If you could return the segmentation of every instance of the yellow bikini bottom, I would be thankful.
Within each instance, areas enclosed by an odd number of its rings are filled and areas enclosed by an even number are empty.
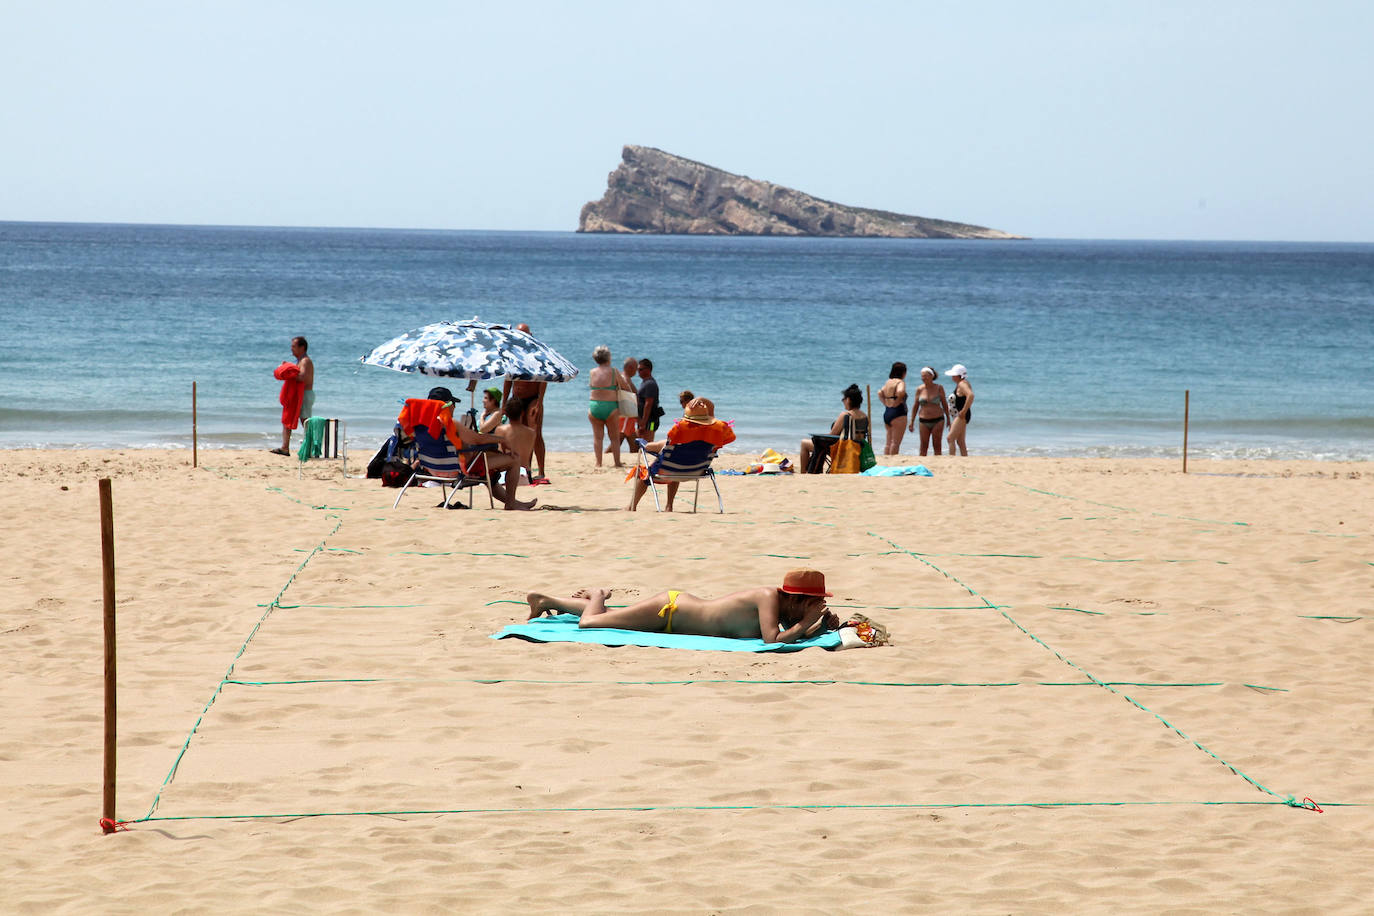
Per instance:
[[[664,632],[668,633],[672,633],[672,617],[677,609],[677,599],[681,593],[680,590],[670,590],[667,592],[668,600],[658,613],[659,616],[665,619],[665,627]]]

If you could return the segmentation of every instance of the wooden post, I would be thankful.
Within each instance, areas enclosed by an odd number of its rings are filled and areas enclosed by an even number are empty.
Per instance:
[[[1189,390],[1185,389],[1185,409],[1183,439],[1183,473],[1187,474],[1188,429],[1189,425],[1189,406],[1190,394]]]
[[[198,467],[198,446],[197,423],[197,383],[193,380],[192,387],[193,436],[193,468]]]
[[[98,480],[99,493],[103,579],[104,653],[104,746],[102,828],[105,834],[113,833],[116,807],[116,694],[115,589],[114,533],[112,512],[111,481],[108,477]]]

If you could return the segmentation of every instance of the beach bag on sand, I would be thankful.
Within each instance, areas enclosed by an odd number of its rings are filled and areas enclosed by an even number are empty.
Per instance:
[[[860,474],[861,452],[861,445],[849,439],[842,439],[831,448],[830,474]]]
[[[403,487],[410,479],[415,470],[408,463],[398,460],[392,460],[385,463],[382,469],[381,476],[382,486],[398,488]]]
[[[871,447],[867,441],[861,444],[852,439],[852,419],[846,415],[843,432],[840,440],[830,448],[830,474],[857,474],[876,464]],[[864,450],[867,450],[867,460],[869,464],[865,464]]]
[[[860,459],[860,472],[866,471],[877,465],[876,459],[870,441],[866,440],[861,444]]]
[[[855,613],[851,615],[843,622],[838,630],[841,637],[841,648],[876,647],[890,644],[890,638],[887,629],[864,615]]]

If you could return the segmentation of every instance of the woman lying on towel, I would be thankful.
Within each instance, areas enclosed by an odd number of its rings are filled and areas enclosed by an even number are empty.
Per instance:
[[[580,616],[579,628],[603,627],[642,631],[738,638],[760,638],[766,643],[789,643],[839,628],[839,618],[827,609],[825,599],[833,594],[825,590],[824,574],[814,569],[793,569],[786,574],[781,587],[758,587],[712,599],[702,598],[674,589],[623,608],[608,609],[605,604],[611,593],[608,589],[584,589],[565,599],[534,592],[527,594],[530,620],[545,614],[568,613]]]

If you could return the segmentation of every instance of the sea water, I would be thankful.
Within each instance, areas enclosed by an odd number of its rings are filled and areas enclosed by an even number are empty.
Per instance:
[[[898,240],[614,236],[538,233],[0,223],[0,447],[190,447],[193,381],[196,385],[200,447],[267,448],[280,443],[278,383],[271,375],[295,335],[306,335],[316,367],[316,414],[346,420],[351,450],[370,453],[388,434],[402,401],[443,381],[360,365],[360,356],[397,334],[443,318],[521,323],[584,370],[576,380],[549,386],[545,431],[550,450],[590,450],[586,379],[595,345],[609,345],[617,368],[625,355],[650,356],[670,415],[683,388],[711,398],[737,431],[736,453],[794,452],[802,435],[825,430],[841,408],[840,391],[852,382],[877,392],[894,360],[907,363],[913,390],[922,364],[943,370],[965,363],[977,398],[966,440],[976,454],[1169,457],[1181,454],[1186,390],[1190,393],[1190,456],[1361,459],[1374,458],[1374,244]],[[915,453],[916,436],[908,433],[903,452]]]

